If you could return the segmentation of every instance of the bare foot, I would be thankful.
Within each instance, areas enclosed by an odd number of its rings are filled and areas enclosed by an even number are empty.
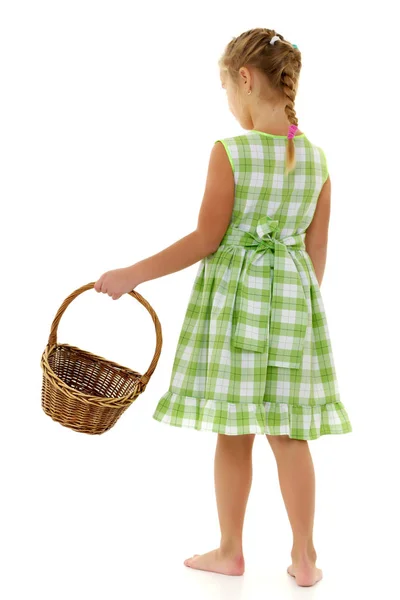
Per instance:
[[[287,571],[291,576],[295,578],[297,585],[302,586],[312,586],[323,578],[322,569],[317,568],[312,562],[308,561],[301,561],[297,563],[294,563],[288,567]]]
[[[185,560],[184,564],[189,567],[196,569],[215,572],[220,574],[238,576],[243,575],[245,567],[243,555],[240,554],[235,556],[222,554],[219,547],[218,549],[209,552],[201,555],[196,554],[192,557]]]

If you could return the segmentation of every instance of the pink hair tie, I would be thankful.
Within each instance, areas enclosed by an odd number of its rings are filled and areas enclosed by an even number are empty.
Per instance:
[[[298,128],[297,126],[292,124],[289,128],[289,132],[287,136],[289,138],[287,139],[291,139],[295,136],[294,135]]]

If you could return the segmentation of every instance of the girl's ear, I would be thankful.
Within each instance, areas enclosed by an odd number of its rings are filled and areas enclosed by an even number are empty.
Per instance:
[[[251,75],[249,70],[245,67],[241,67],[239,71],[239,73],[242,83],[245,88],[245,91],[249,91],[247,90],[251,88]]]

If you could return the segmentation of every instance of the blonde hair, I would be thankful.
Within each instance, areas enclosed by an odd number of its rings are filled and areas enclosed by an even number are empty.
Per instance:
[[[273,30],[258,28],[249,30],[234,38],[227,45],[218,63],[220,69],[228,72],[232,80],[237,83],[240,68],[244,66],[253,66],[266,75],[271,92],[278,97],[286,100],[285,110],[290,124],[299,125],[294,106],[301,66],[301,52]],[[286,176],[296,166],[295,147],[293,139],[289,139],[286,146],[285,169]],[[280,39],[271,46],[270,42],[272,37],[277,35]]]

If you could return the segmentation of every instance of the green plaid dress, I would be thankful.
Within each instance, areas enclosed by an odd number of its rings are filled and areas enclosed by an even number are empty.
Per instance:
[[[322,149],[312,144],[304,134],[295,136],[296,168],[285,177],[284,170],[286,137],[249,130],[246,134],[219,140],[225,148],[233,169],[235,184],[235,200],[230,224],[218,249],[200,261],[178,341],[169,387],[156,406],[153,418],[166,424],[232,435],[251,434],[289,435],[292,439],[313,440],[325,434],[338,434],[352,431],[350,420],[340,397],[326,315],[320,289],[312,262],[304,243],[305,233],[312,220],[321,189],[328,176],[326,157]]]

